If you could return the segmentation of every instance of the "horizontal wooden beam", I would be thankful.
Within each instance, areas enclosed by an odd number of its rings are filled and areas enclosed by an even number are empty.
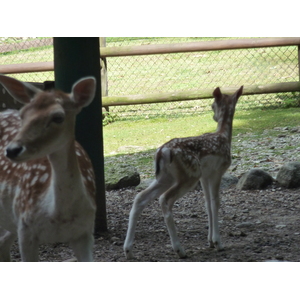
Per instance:
[[[106,57],[127,56],[142,55],[161,54],[185,52],[208,51],[220,50],[241,49],[252,48],[285,46],[300,45],[300,37],[292,37],[290,38],[262,38],[246,39],[213,41],[167,44],[144,45],[140,46],[107,47],[100,47],[100,55],[102,58]],[[34,63],[28,63],[4,65],[0,65],[0,73],[5,74],[12,74],[25,73],[54,71],[54,62],[36,62]]]
[[[140,55],[160,54],[185,52],[208,51],[221,50],[240,49],[285,46],[300,45],[300,37],[288,37],[284,38],[254,38],[231,40],[201,41],[203,42],[176,43],[172,44],[156,44],[150,45],[132,46],[104,47],[100,47],[100,56],[103,57],[129,56]]]
[[[7,65],[0,65],[0,73],[5,74],[10,74],[27,73],[38,72],[53,71],[54,69],[54,62],[36,62],[32,63],[13,64]]]
[[[140,95],[114,96],[102,97],[102,105],[105,106],[136,105],[139,104],[160,103],[164,102],[181,101],[186,101],[191,100],[213,98],[212,94],[214,89],[206,89],[202,90],[190,90],[177,92],[165,93],[160,93]],[[276,83],[272,84],[260,85],[245,86],[243,91],[243,95],[247,95],[264,94],[272,93],[293,92],[300,91],[300,82],[287,82],[285,83]],[[231,94],[235,92],[239,87],[221,87],[222,93],[227,94]]]

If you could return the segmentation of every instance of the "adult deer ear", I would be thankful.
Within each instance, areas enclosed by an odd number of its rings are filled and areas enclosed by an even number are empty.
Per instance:
[[[218,101],[222,99],[222,95],[221,91],[219,87],[218,87],[213,91],[213,95],[217,102]]]
[[[5,88],[12,97],[18,101],[24,104],[29,103],[32,99],[36,93],[40,92],[42,91],[31,84],[19,81],[19,80],[0,74],[0,82]]]
[[[93,77],[86,77],[79,80],[73,85],[71,95],[71,99],[75,102],[76,106],[76,107],[81,108],[87,106],[91,103],[94,98],[96,90],[96,79]]]

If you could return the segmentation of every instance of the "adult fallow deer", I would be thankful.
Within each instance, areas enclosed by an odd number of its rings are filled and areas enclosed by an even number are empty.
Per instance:
[[[75,118],[82,108],[90,104],[95,94],[96,82],[93,77],[83,78],[75,83],[70,94],[59,91],[42,91],[31,85],[0,74],[0,82],[14,98],[25,105],[20,111],[8,110],[0,114],[0,261],[10,261],[10,247],[17,238],[22,261],[38,261],[39,257],[38,253],[39,245],[43,243],[54,243],[58,242],[69,243],[79,261],[92,261],[94,220],[96,207],[95,202],[95,185],[93,168],[90,160],[84,150],[75,140]]]

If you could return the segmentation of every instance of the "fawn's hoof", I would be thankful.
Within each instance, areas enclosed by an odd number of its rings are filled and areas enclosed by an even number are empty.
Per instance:
[[[222,242],[214,242],[214,247],[215,247],[217,251],[223,251],[224,250],[224,246],[220,243]]]
[[[179,257],[180,258],[186,258],[187,256],[186,252],[185,251],[182,247],[179,248],[175,250],[175,251]]]
[[[127,260],[129,260],[133,259],[133,254],[131,249],[124,249],[125,256]]]
[[[220,241],[214,241],[216,242],[210,241],[209,242],[209,248],[214,248],[218,251],[220,251],[224,250],[224,247]]]

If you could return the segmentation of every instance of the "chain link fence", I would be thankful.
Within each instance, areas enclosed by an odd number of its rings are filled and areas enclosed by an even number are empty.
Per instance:
[[[140,56],[112,57],[107,58],[108,82],[108,96],[160,93],[176,91],[200,89],[246,85],[299,81],[298,46],[283,47],[199,52]],[[15,37],[13,38],[0,38],[0,65],[53,61],[53,38]],[[110,107],[110,115],[114,116],[119,119],[170,116],[174,117],[202,112],[210,109],[211,99],[199,100],[174,102]],[[259,107],[267,108],[272,107],[285,107],[299,105],[300,92],[275,94],[243,96],[239,102],[238,109],[251,109]],[[220,39],[237,39],[233,38],[158,38],[151,37],[145,38],[114,38],[106,37],[106,47],[118,46],[183,43],[198,41],[208,41]],[[42,72],[38,73],[24,73],[11,75],[20,80],[32,82],[41,82],[54,80],[54,72]]]
[[[107,58],[108,82],[108,96],[143,94],[201,89],[220,87],[238,87],[242,85],[249,85],[277,83],[284,82],[299,81],[298,46],[248,49],[166,54],[142,56],[112,57]],[[211,99],[201,100],[125,106],[111,107],[110,112],[115,114],[119,118],[129,118],[160,116],[170,116],[175,117],[210,110]],[[299,105],[299,99],[300,93],[289,93],[243,96],[239,102],[238,109],[267,108],[294,105]],[[217,40],[218,38],[106,38],[106,46],[121,46],[155,44],[166,44]],[[219,38],[223,40],[237,38]]]
[[[18,64],[40,62],[50,62],[54,60],[53,49],[53,39],[51,38],[23,37],[0,37],[0,65],[5,65]],[[28,73],[15,74],[9,75],[20,80],[30,82],[35,82],[54,81],[54,71],[50,72]]]

